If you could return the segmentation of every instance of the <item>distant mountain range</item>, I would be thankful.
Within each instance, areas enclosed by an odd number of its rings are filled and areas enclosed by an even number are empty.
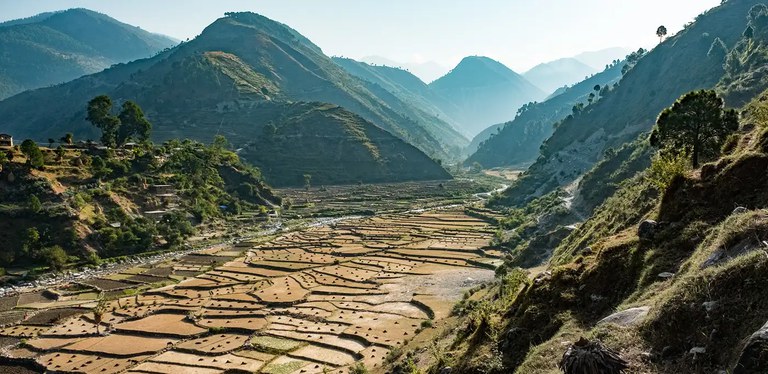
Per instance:
[[[525,78],[551,96],[559,90],[567,86],[571,86],[588,78],[590,75],[595,74],[605,69],[616,60],[622,60],[630,52],[624,49],[616,47],[597,51],[585,52],[573,57],[563,58],[540,64],[522,74]]]
[[[551,62],[539,64],[522,75],[533,84],[548,94],[555,92],[558,88],[578,82],[587,78],[588,76],[597,72],[594,68],[585,64],[574,58],[563,58]]]
[[[573,107],[578,104],[585,105],[589,104],[589,95],[594,93],[599,99],[599,92],[594,90],[595,86],[600,86],[601,92],[605,92],[621,79],[622,64],[613,64],[607,69],[591,77],[561,91],[545,101],[528,106],[517,116],[511,121],[502,124],[490,126],[473,139],[467,151],[471,156],[465,161],[467,165],[477,162],[488,168],[504,166],[526,166],[536,160],[541,145],[554,131],[553,125],[573,114]]]
[[[168,37],[148,32],[136,27],[122,23],[103,14],[84,9],[72,9],[64,11],[44,13],[33,17],[0,23],[0,100],[22,91],[70,81],[83,75],[98,72],[114,64],[149,57],[162,50],[176,45],[178,42]]]
[[[544,92],[532,84],[523,77],[497,61],[486,57],[477,56],[465,57],[453,70],[429,85],[435,92],[449,100],[454,106],[445,109],[448,114],[464,126],[465,130],[474,135],[486,128],[491,124],[503,122],[514,118],[517,111],[523,104],[541,99],[546,96]]]
[[[311,174],[313,182],[326,184],[451,178],[443,168],[408,142],[435,156],[445,155],[451,140],[438,136],[452,136],[458,148],[468,141],[444,122],[399,100],[386,91],[371,92],[365,82],[348,74],[306,38],[291,28],[253,13],[232,13],[210,25],[195,39],[154,57],[112,67],[102,72],[53,87],[24,92],[0,102],[0,128],[20,138],[55,138],[73,130],[77,137],[97,138],[96,129],[85,121],[85,103],[98,94],[109,94],[115,101],[134,100],[141,106],[154,125],[154,139],[160,141],[173,138],[190,138],[208,142],[216,133],[225,135],[235,147],[242,148],[244,159],[263,169],[268,182],[277,185],[302,184],[304,174]]]
[[[448,73],[448,68],[434,61],[428,61],[420,63],[405,63],[399,62],[380,56],[367,56],[360,59],[360,61],[373,65],[378,65],[403,69],[413,74],[425,83],[429,83]]]
[[[590,51],[584,52],[572,57],[575,59],[591,67],[597,71],[602,71],[605,67],[605,65],[609,64],[615,60],[621,60],[631,52],[630,50],[619,47],[613,47],[595,51]]]

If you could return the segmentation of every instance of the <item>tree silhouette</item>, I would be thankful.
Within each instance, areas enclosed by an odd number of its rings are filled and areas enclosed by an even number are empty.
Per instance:
[[[111,114],[113,104],[111,99],[105,95],[100,95],[89,101],[87,108],[87,115],[86,119],[96,127],[102,130],[102,135],[101,140],[103,144],[110,147],[114,147],[116,144],[118,130],[120,126],[120,120],[115,116]]]
[[[99,330],[99,326],[102,321],[104,313],[106,312],[107,307],[106,302],[102,299],[101,299],[93,310],[94,319],[94,323],[96,328],[96,334],[98,335],[100,334]]]
[[[667,30],[665,26],[662,25],[657,28],[656,34],[660,39],[660,44],[663,40],[663,39],[667,34]]]
[[[126,101],[122,106],[121,112],[118,116],[120,123],[117,138],[117,144],[123,145],[130,137],[136,135],[141,142],[149,140],[150,133],[152,126],[150,122],[146,119],[142,110],[137,104],[132,101]]]
[[[697,169],[700,157],[709,157],[717,155],[725,139],[738,128],[738,115],[734,109],[724,109],[724,101],[712,90],[701,90],[688,93],[680,98],[670,107],[662,111],[658,118],[650,138],[651,145],[666,152],[680,153],[684,152],[691,155],[692,166]]]
[[[71,145],[73,142],[73,135],[72,133],[68,133],[60,139],[62,143],[64,143],[68,145]]]

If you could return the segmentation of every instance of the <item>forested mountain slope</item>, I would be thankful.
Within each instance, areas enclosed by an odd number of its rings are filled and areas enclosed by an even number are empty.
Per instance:
[[[83,75],[98,72],[114,64],[149,57],[178,43],[165,36],[150,33],[137,27],[122,23],[105,15],[85,9],[70,9],[65,11],[46,13],[24,19],[8,21],[0,24],[0,96],[0,100],[25,90],[37,88],[69,81]]]

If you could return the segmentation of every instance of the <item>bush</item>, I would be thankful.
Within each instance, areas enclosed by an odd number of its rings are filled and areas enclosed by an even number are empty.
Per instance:
[[[365,365],[361,362],[357,361],[350,369],[350,374],[368,374],[368,370]]]
[[[55,245],[56,246],[45,248],[42,252],[42,259],[50,269],[54,271],[58,271],[63,270],[68,260],[68,256],[61,246]]]
[[[652,160],[651,165],[647,174],[649,181],[655,185],[661,191],[665,190],[671,181],[677,176],[683,175],[689,168],[689,164],[687,161],[688,156],[685,152],[677,154],[665,153],[657,154]]]
[[[31,195],[28,202],[30,210],[35,213],[39,213],[42,209],[42,204],[38,197],[35,194]]]

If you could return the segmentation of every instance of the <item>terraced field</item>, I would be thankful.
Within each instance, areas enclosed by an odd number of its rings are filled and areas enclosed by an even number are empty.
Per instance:
[[[80,373],[198,373],[257,372],[272,374],[310,374],[331,371],[346,374],[348,366],[360,360],[371,370],[381,366],[390,351],[402,345],[431,320],[445,317],[465,290],[491,278],[498,253],[487,248],[494,231],[484,221],[465,215],[461,208],[371,217],[287,234],[264,244],[253,244],[238,258],[232,248],[192,255],[169,265],[172,270],[142,269],[80,285],[76,295],[114,295],[100,321],[101,336],[96,334],[93,297],[67,302],[61,297],[53,301],[44,293],[5,301],[17,305],[3,313],[18,313],[0,332],[3,356],[32,361],[50,371]],[[129,295],[138,283],[163,285],[156,278],[179,282]],[[35,317],[40,323],[28,323]],[[180,274],[196,274],[189,278]]]

